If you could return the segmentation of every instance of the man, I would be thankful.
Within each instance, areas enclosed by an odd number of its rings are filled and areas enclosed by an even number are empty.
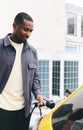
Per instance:
[[[37,100],[41,103],[43,99],[43,96],[40,91],[40,82],[38,78],[38,68],[37,64],[38,60],[37,57],[37,53],[35,49],[32,46],[31,47],[27,41],[28,37],[29,38],[34,27],[33,20],[29,15],[24,12],[20,12],[22,13],[18,13],[15,18],[13,24],[13,33],[11,33],[6,36],[2,39],[0,41],[0,130],[28,130],[29,128],[29,118],[31,102],[31,93],[32,91],[34,95]]]

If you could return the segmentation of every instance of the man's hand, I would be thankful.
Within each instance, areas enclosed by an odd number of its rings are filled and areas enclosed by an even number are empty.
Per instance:
[[[39,103],[39,107],[44,105],[44,100],[43,102],[44,96],[42,95],[37,95],[37,98],[36,98]]]

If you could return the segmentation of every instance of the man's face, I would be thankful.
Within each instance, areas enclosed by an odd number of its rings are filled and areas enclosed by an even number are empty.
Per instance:
[[[25,43],[30,36],[32,31],[33,31],[33,26],[34,28],[33,22],[29,21],[25,19],[24,20],[22,24],[18,24],[14,23],[13,25],[14,31],[13,32],[15,41],[19,43]]]

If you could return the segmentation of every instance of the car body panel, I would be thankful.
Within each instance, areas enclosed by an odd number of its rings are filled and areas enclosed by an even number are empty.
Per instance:
[[[75,111],[81,108],[81,109],[83,109],[83,86],[81,86],[79,87],[67,97],[57,105],[46,115],[44,115],[40,121],[38,129],[39,130],[63,130],[62,126],[61,129],[60,128],[60,126],[59,129],[57,129],[58,127],[55,127],[56,124],[64,120],[65,121],[69,119],[72,113],[74,113],[74,111]],[[82,114],[83,114],[83,110],[82,110]],[[63,106],[68,106],[66,107]],[[62,108],[64,107],[65,109]],[[52,123],[54,122],[55,124]],[[70,109],[69,107],[70,105]]]

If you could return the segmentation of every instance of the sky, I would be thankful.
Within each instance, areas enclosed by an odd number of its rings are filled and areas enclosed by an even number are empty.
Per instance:
[[[67,3],[73,4],[78,6],[83,7],[83,0],[66,0]]]

